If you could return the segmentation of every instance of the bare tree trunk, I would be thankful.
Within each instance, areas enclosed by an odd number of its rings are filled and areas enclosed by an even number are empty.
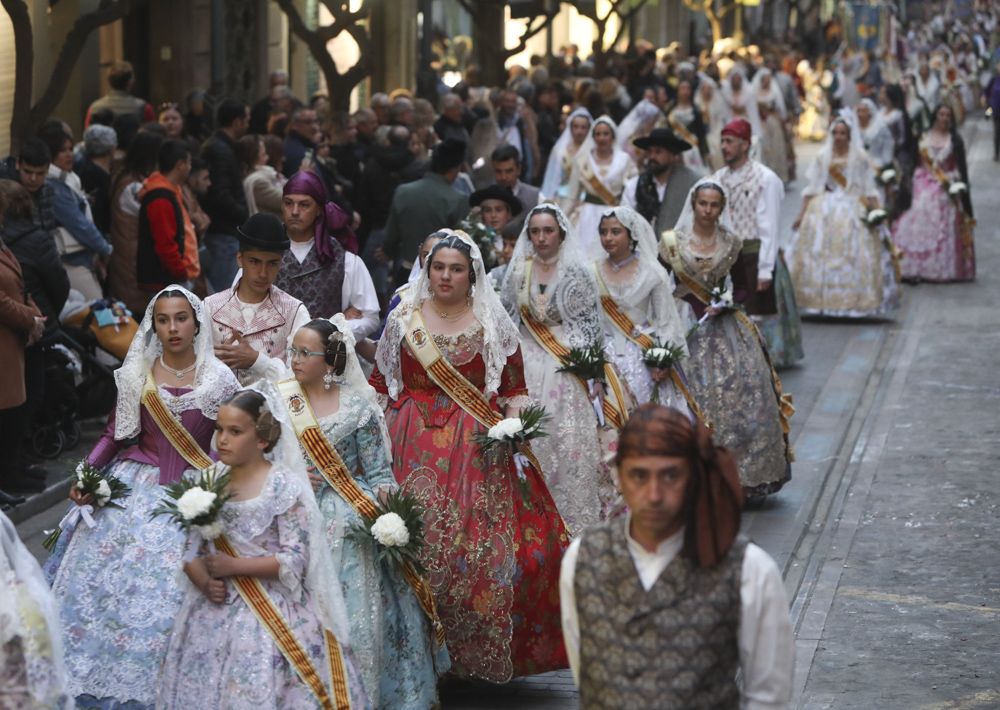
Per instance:
[[[14,33],[15,57],[15,84],[12,115],[9,129],[10,133],[10,154],[15,153],[25,137],[24,133],[28,124],[33,80],[33,33],[27,4],[22,0],[0,0],[0,2],[10,17]]]

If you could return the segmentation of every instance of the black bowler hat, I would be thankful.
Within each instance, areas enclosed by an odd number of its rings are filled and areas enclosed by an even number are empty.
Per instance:
[[[633,140],[633,145],[642,150],[647,150],[652,147],[656,146],[664,148],[676,154],[679,154],[692,148],[691,144],[680,138],[669,129],[665,128],[656,128],[647,136]]]
[[[237,227],[238,237],[241,250],[252,251],[284,252],[290,248],[290,242],[285,227],[280,218],[273,214],[260,212],[251,216],[241,227]]]
[[[505,202],[510,207],[510,212],[512,217],[520,214],[523,210],[523,206],[521,202],[508,188],[495,184],[473,192],[470,197],[470,207],[480,206],[483,201],[490,200],[497,200]]]

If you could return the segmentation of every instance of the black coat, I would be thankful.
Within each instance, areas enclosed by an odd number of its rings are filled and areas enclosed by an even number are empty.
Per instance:
[[[237,236],[237,230],[249,217],[244,189],[241,167],[235,152],[235,144],[223,131],[218,131],[202,146],[202,158],[208,163],[211,185],[207,193],[199,199],[201,206],[211,219],[210,232]]]
[[[46,318],[45,333],[51,334],[58,326],[60,313],[67,299],[70,286],[68,278],[51,233],[34,224],[30,219],[7,217],[2,228],[3,240],[14,254],[21,266],[25,289]]]
[[[385,228],[395,190],[399,185],[420,179],[426,170],[426,163],[417,160],[406,146],[386,146],[374,145],[371,150],[371,156],[366,163],[357,192],[357,206],[362,219],[362,239],[373,231]]]

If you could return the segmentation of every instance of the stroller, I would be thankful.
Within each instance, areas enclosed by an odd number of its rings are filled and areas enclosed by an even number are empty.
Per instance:
[[[123,305],[117,302],[97,301],[91,304],[82,303],[81,299],[68,302],[62,314],[60,328],[42,342],[45,372],[45,395],[34,416],[29,436],[28,450],[43,459],[53,459],[80,443],[80,420],[107,416],[114,405],[117,392],[113,372],[125,355],[138,326]]]

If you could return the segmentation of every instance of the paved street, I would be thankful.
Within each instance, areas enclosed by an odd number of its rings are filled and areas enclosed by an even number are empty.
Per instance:
[[[791,483],[778,495],[744,516],[746,533],[776,558],[785,575],[797,640],[795,705],[806,708],[983,708],[1000,706],[1000,559],[995,530],[999,502],[995,481],[1000,448],[1000,377],[996,353],[1000,348],[1000,312],[992,305],[1000,301],[1000,249],[996,238],[1000,207],[995,188],[1000,166],[988,160],[989,124],[977,123],[966,127],[976,215],[979,279],[971,284],[906,287],[902,311],[895,323],[808,322],[804,327],[806,363],[782,373],[785,391],[793,393],[797,409],[792,431],[797,457]],[[444,690],[444,707],[470,710],[576,707],[576,696],[568,671],[518,680],[503,687],[452,682]],[[53,526],[63,509],[59,504],[21,523],[18,529],[37,555],[41,530]],[[799,209],[801,179],[789,190],[782,210],[786,229]],[[799,175],[818,150],[817,145],[799,145]]]

